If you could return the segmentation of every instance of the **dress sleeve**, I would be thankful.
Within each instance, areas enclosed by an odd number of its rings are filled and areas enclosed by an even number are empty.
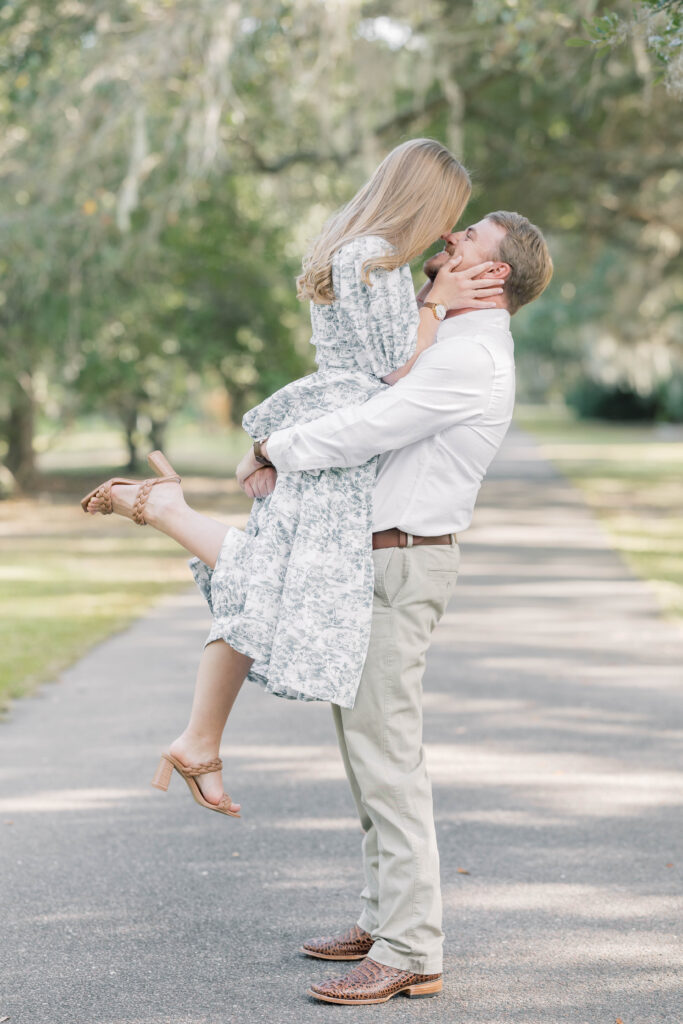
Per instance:
[[[389,271],[378,269],[370,272],[371,286],[362,281],[363,265],[368,258],[388,250],[390,245],[383,239],[373,236],[355,239],[341,248],[333,260],[333,284],[342,327],[348,330],[350,343],[354,345],[356,359],[361,369],[378,377],[382,377],[401,367],[410,359],[416,349],[419,315],[411,274],[408,265]]]

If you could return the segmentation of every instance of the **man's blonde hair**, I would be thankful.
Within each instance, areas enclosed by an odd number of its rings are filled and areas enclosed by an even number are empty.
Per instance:
[[[445,146],[432,139],[414,139],[395,147],[385,158],[369,180],[350,201],[329,220],[304,257],[302,274],[297,279],[298,299],[310,299],[317,304],[329,304],[335,301],[332,279],[332,257],[341,246],[357,237],[375,235],[387,239],[394,251],[370,257],[363,266],[363,280],[370,285],[369,273],[373,269],[393,270],[411,261],[444,233],[451,230],[463,213],[471,192],[471,182],[467,171]]]
[[[485,215],[490,220],[502,227],[506,233],[492,259],[508,263],[512,271],[503,286],[509,313],[514,314],[518,309],[534,300],[544,291],[551,279],[553,271],[553,264],[547,244],[539,228],[522,215],[514,212],[498,211]]]

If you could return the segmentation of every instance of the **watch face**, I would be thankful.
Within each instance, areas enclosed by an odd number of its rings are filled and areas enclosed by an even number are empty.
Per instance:
[[[447,308],[442,304],[437,304],[435,308],[435,312],[439,320],[444,320],[447,312]]]

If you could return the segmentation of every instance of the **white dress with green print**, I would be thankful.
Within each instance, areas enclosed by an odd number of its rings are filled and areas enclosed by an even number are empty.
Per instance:
[[[207,643],[220,639],[254,659],[248,678],[280,697],[303,700],[323,700],[352,708],[366,655],[370,631],[374,578],[371,540],[376,457],[361,466],[314,471],[279,473],[273,494],[255,501],[245,530],[229,529],[214,571],[196,557],[189,564],[213,614]],[[263,438],[276,430],[312,420],[343,407],[360,404],[387,386],[380,378],[405,364],[415,350],[419,317],[410,270],[407,265],[392,271],[372,270],[370,287],[362,281],[362,266],[369,257],[389,250],[389,243],[376,236],[364,236],[343,246],[333,257],[332,278],[336,300],[330,305],[311,304],[312,342],[316,348],[317,371],[282,388],[243,416],[243,428],[254,439]]]

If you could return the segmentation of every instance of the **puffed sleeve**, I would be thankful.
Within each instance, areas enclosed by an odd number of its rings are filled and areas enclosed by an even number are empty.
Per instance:
[[[411,274],[408,265],[389,271],[377,269],[370,272],[371,287],[362,280],[363,266],[368,257],[391,250],[389,243],[378,236],[366,236],[351,241],[341,248],[333,259],[333,285],[342,328],[348,331],[349,343],[354,345],[356,360],[361,369],[378,377],[382,377],[403,366],[413,354],[416,348],[419,316]]]

